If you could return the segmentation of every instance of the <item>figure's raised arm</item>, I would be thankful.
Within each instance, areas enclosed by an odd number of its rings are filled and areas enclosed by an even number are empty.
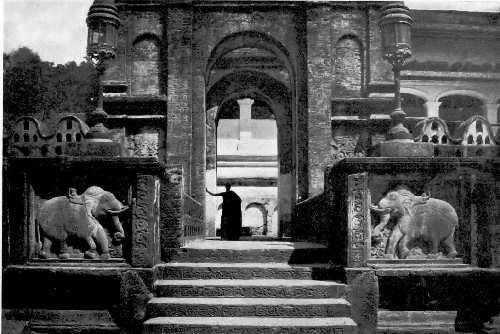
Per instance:
[[[206,188],[206,191],[209,195],[214,196],[221,196],[225,193],[214,193],[210,191]]]

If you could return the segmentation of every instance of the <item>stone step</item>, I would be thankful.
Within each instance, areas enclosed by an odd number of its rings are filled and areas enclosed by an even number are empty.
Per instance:
[[[173,298],[162,297],[160,298],[154,298],[148,303],[147,310],[148,317],[159,317],[164,316],[179,317],[183,317],[195,315],[213,317],[300,317],[350,317],[350,303],[341,298],[304,299],[280,298]]]
[[[342,280],[344,276],[344,272],[342,268],[321,263],[305,265],[290,265],[286,263],[168,263],[166,264],[161,264],[155,267],[156,275],[157,279],[243,279],[264,278],[287,279],[299,279]]]
[[[353,334],[357,333],[357,328],[355,323],[352,319],[343,317],[333,318],[298,318],[254,317],[158,317],[147,320],[144,324],[144,334],[180,333],[203,334],[221,334],[228,333],[249,334],[257,333],[262,334],[266,333],[279,334]]]
[[[264,263],[283,263],[298,264],[327,263],[330,259],[330,253],[325,249],[317,248],[293,250],[289,249],[257,249],[239,250],[225,249],[215,250],[193,249],[185,248],[174,251],[171,258],[171,262],[175,262],[230,263],[253,263],[257,262]]]
[[[282,279],[256,279],[244,280],[222,279],[210,279],[206,280],[157,280],[153,286],[156,297],[230,297],[283,298],[342,298],[346,291],[346,285],[336,282],[330,281],[308,280]]]
[[[111,334],[118,334],[121,332],[119,328],[108,311],[102,310],[84,310],[44,309],[2,309],[2,333],[14,334],[29,333],[37,333],[72,334],[76,333]]]
[[[320,244],[305,242],[275,241],[231,241],[209,240],[196,240],[179,249],[171,250],[170,258],[170,262],[235,263],[290,263],[297,264],[328,263],[331,254],[326,246]]]
[[[440,334],[449,333],[455,333],[455,320],[457,313],[456,311],[402,311],[380,310],[378,313],[378,323],[377,332],[378,334],[401,333],[422,334],[427,333],[436,333]]]

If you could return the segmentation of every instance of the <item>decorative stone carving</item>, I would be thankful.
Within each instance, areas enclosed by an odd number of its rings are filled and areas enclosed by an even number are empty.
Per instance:
[[[359,174],[353,174],[348,176],[348,267],[364,267],[368,258],[368,246],[370,235],[369,225],[371,225],[370,220],[369,206],[368,173],[361,173]]]
[[[414,140],[418,142],[431,142],[435,144],[460,145],[496,145],[495,137],[491,126],[485,117],[477,115],[471,117],[460,124],[457,130],[452,134],[444,120],[437,117],[428,118],[417,123],[414,132],[415,135]]]
[[[56,242],[58,258],[65,259],[70,257],[67,246],[68,238],[75,237],[87,243],[88,248],[83,255],[87,258],[93,259],[97,257],[97,249],[101,250],[101,259],[109,259],[109,247],[107,235],[101,223],[105,219],[110,217],[116,230],[113,236],[114,241],[119,242],[125,237],[123,228],[117,215],[128,209],[111,193],[96,186],[92,186],[79,196],[74,188],[70,188],[67,196],[54,197],[46,201],[41,205],[37,218],[42,239],[42,248],[39,254],[40,258],[48,258],[53,244]]]
[[[62,155],[66,146],[70,144],[80,143],[84,141],[85,136],[88,131],[88,127],[83,121],[76,117],[71,115],[67,115],[60,118],[53,128],[33,117],[29,116],[20,117],[16,122],[8,138],[8,144],[7,155],[13,156],[42,157],[49,157]]]
[[[448,258],[454,258],[457,254],[454,243],[454,233],[458,223],[458,217],[454,208],[448,203],[442,200],[431,198],[425,195],[417,196],[404,187],[398,187],[386,194],[377,205],[372,206],[372,210],[380,215],[380,222],[372,231],[375,247],[384,239],[384,229],[391,229],[386,242],[381,243],[385,250],[384,257],[394,258],[421,257],[440,257],[439,246],[445,247]],[[372,255],[378,254],[372,251]]]
[[[491,128],[491,126],[485,118],[481,116],[473,116],[465,121],[461,124],[458,130],[458,139],[461,145],[494,145],[494,134]]]
[[[431,142],[435,144],[445,144],[449,143],[450,139],[450,132],[445,121],[437,117],[434,117],[423,120],[416,124],[415,133],[415,142]]]

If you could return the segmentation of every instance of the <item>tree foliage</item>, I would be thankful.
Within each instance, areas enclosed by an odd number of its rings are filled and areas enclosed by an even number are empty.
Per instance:
[[[55,65],[50,62],[42,61],[38,55],[27,47],[22,47],[3,56],[4,64],[3,74],[4,94],[4,120],[6,127],[20,116],[29,115],[36,116],[43,120],[48,120],[58,118],[58,114],[65,113],[87,113],[95,107],[93,102],[97,92],[97,77],[93,65],[89,62],[83,62],[78,65],[73,61],[63,65]]]

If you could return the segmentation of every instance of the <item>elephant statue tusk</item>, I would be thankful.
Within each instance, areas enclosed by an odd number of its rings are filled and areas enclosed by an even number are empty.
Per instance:
[[[371,205],[370,209],[375,212],[379,214],[386,214],[391,212],[391,208],[380,208],[379,206],[375,205]]]
[[[130,207],[127,206],[122,207],[120,210],[114,210],[106,209],[106,212],[111,215],[117,215],[125,211]]]

